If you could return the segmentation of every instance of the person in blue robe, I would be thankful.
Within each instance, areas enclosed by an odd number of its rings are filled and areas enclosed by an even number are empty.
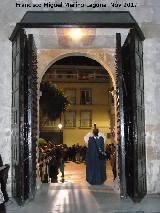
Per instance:
[[[99,133],[99,130],[97,129],[93,129],[93,135],[89,137],[88,142],[88,146],[86,154],[86,181],[92,185],[98,185],[103,184],[106,179],[106,160],[100,160],[98,155],[98,151],[96,145],[96,141],[99,148],[100,147],[101,150],[104,151],[104,139],[101,135],[97,134]]]

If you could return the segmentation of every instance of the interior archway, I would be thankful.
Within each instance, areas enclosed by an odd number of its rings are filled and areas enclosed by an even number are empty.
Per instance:
[[[70,58],[75,58],[82,57],[87,59],[85,60],[95,61],[95,65],[96,64],[101,67],[102,70],[103,68],[103,72],[108,73],[107,75],[109,76],[110,80],[108,87],[106,87],[106,91],[109,92],[105,95],[109,95],[110,97],[107,97],[107,102],[105,106],[107,109],[106,110],[106,114],[108,113],[107,110],[109,110],[109,108],[107,108],[107,104],[111,104],[111,98],[113,102],[113,98],[109,93],[111,89],[113,86],[113,82],[110,75],[109,74],[108,70],[105,69],[105,67],[103,67],[101,63],[97,62],[98,61],[94,58],[95,59],[91,59],[91,55],[89,58],[87,54],[85,54],[74,52],[74,54],[72,53],[67,53],[59,56],[53,59],[52,60],[48,65],[46,68],[46,70],[47,71],[43,72],[42,82],[45,78],[45,76],[48,72],[49,75],[49,70],[50,70],[52,66],[52,70],[55,64],[56,65],[57,62],[62,61],[65,59]],[[113,142],[113,138],[111,139],[111,131],[116,124],[115,113],[113,113],[112,116],[113,118],[111,119],[114,120],[114,125],[112,120],[112,127],[111,126],[108,130],[107,129],[108,133],[105,132],[106,136],[108,135],[107,141],[108,141],[108,144],[111,144]],[[84,131],[85,133],[78,134],[80,133],[79,132],[79,130],[77,130],[76,134],[81,136],[80,137],[82,138],[81,140],[83,140],[82,134],[83,134],[83,137],[91,128],[92,130],[93,123],[97,123],[99,129],[100,128],[101,130],[100,122],[95,119],[94,119],[89,127],[86,128],[88,129]],[[69,87],[73,88],[76,86],[72,84],[74,82],[70,82],[70,85],[67,84],[64,87],[64,83],[65,85],[65,80],[63,83],[64,88],[65,87]],[[111,183],[113,177],[112,176],[111,172],[112,171],[107,171],[110,172],[109,177],[110,175],[109,180]],[[112,104],[113,109],[112,110],[112,111],[116,111],[114,110],[116,108],[114,103],[112,102],[113,106]],[[65,134],[64,135],[70,134],[68,129],[67,131],[64,129]],[[112,73],[112,78],[114,74],[114,71],[111,72],[111,67],[110,70],[111,75]],[[85,82],[85,86],[86,87],[88,87],[90,85],[86,83],[88,82]],[[74,144],[68,144],[69,143],[65,141],[64,143],[66,144],[67,143],[68,146]],[[47,135],[39,133],[41,134],[40,137],[44,136],[45,137]],[[55,80],[55,82],[58,88],[58,81]],[[104,84],[104,82],[99,81],[99,84]],[[78,85],[79,82],[76,79],[75,82]],[[81,87],[82,89],[84,86],[82,86],[83,83],[81,82]],[[104,127],[102,131],[106,131],[106,129]],[[75,139],[75,141],[79,143],[78,139]],[[72,127],[72,135],[75,130],[74,131]],[[59,126],[58,125],[58,123],[57,123],[55,127]],[[90,84],[94,83],[95,82],[90,82]],[[76,90],[80,89],[76,87]],[[83,141],[82,143],[81,145],[85,143]],[[58,76],[58,72],[57,70],[57,74]],[[50,71],[50,75],[51,77],[51,73]],[[50,81],[52,81],[51,79],[50,77]],[[67,139],[70,140],[71,138]],[[110,166],[109,162],[108,165]],[[65,123],[65,121],[62,122]],[[53,134],[52,137],[54,137]],[[65,67],[66,69],[66,64]],[[109,138],[110,136],[110,139],[108,139]],[[77,67],[76,69],[78,69]],[[96,83],[98,83],[97,81]],[[96,117],[98,117],[97,115]],[[102,115],[101,117],[103,117]],[[111,168],[109,169],[111,170]],[[93,70],[93,67],[92,68]],[[95,85],[94,86],[95,88]],[[97,88],[98,90],[98,87]],[[98,91],[99,93],[99,90]],[[103,92],[104,94],[104,91]],[[90,108],[91,110],[91,107]],[[41,133],[41,130],[40,131]],[[84,170],[84,167],[83,168]],[[87,84],[87,86],[86,85]]]

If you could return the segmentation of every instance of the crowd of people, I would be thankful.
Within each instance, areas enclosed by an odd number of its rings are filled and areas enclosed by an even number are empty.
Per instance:
[[[65,144],[63,144],[57,145],[50,142],[48,142],[47,145],[39,147],[39,158],[38,162],[39,170],[39,175],[42,182],[48,182],[49,178],[51,181],[52,182],[57,182],[57,175],[58,175],[60,171],[61,173],[62,180],[64,177],[64,163],[68,161],[72,161],[78,163],[86,162],[85,161],[85,159],[87,147],[85,146],[80,146],[79,144],[75,144],[70,147],[69,147]]]
[[[65,162],[72,161],[76,163],[85,163],[86,161],[86,154],[87,148],[84,144],[84,146],[77,144],[71,145],[73,146],[68,146],[64,144],[57,145],[50,142],[48,142],[47,145],[41,146],[39,146],[39,157],[38,162],[39,172],[39,176],[42,182],[46,183],[50,180],[52,182],[57,182],[59,172],[60,174],[61,172],[62,181],[64,178],[64,166]],[[115,146],[112,144],[107,144],[105,149],[108,157],[107,161],[108,160],[110,160],[114,177],[115,180],[116,176],[116,157]]]
[[[116,163],[116,154],[117,156],[116,152],[116,148],[115,144],[111,143],[113,144],[106,144],[105,151],[108,157],[108,159],[110,162],[113,174],[113,180],[115,180],[117,176]]]

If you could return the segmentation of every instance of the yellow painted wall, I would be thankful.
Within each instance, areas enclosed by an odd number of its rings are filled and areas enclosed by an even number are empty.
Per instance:
[[[71,105],[68,110],[75,110],[76,112],[76,128],[63,128],[63,143],[67,144],[69,146],[78,143],[81,145],[85,144],[84,143],[84,137],[88,132],[92,131],[93,125],[95,123],[97,124],[97,128],[106,135],[111,132],[111,125],[110,127],[111,116],[109,111],[111,106],[109,102],[108,95],[108,91],[110,87],[109,83],[73,83],[69,82],[71,83],[56,83],[56,84],[59,89],[72,88],[76,89],[76,105]],[[80,125],[80,112],[83,110],[91,110],[92,112],[92,128],[81,128]],[[92,105],[80,105],[80,89],[82,89],[83,88],[91,88],[92,90]],[[109,143],[111,142],[111,139],[107,139],[106,142]],[[58,125],[59,121],[58,119],[55,124]],[[64,123],[63,120],[63,115],[62,118],[62,124]]]

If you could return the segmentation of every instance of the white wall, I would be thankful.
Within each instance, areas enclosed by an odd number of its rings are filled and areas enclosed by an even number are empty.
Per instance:
[[[146,130],[147,159],[147,173],[148,193],[160,193],[160,147],[159,143],[160,135],[160,100],[159,96],[160,84],[160,47],[160,0],[137,0],[133,1],[125,0],[119,0],[120,3],[129,2],[137,2],[137,7],[129,9],[131,13],[141,27],[146,37],[144,44],[144,58],[145,90]],[[0,152],[5,163],[11,163],[11,142],[10,138],[11,122],[11,58],[12,60],[11,51],[11,43],[8,38],[16,22],[19,22],[27,9],[19,8],[15,8],[15,0],[1,0],[0,3],[0,57],[0,119]],[[117,0],[100,0],[99,3],[105,3],[109,5],[108,7],[102,9],[100,8],[96,8],[93,10],[128,10],[128,8],[121,7],[117,9],[110,6],[110,2],[117,2]],[[22,3],[32,3],[44,2],[44,0],[18,0]],[[98,1],[89,0],[88,3],[93,3]],[[60,8],[60,10],[69,10],[66,8]],[[87,1],[77,1],[78,2],[84,3]],[[80,8],[74,8],[74,10],[80,10]],[[73,2],[64,0],[63,2]],[[88,8],[83,8],[83,10],[88,10]],[[54,3],[58,1],[50,1]],[[35,10],[33,7],[31,10]]]

